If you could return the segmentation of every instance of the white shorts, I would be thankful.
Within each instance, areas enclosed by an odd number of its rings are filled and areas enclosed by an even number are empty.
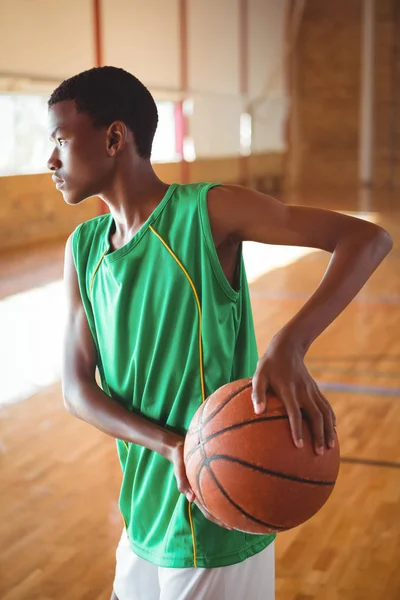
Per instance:
[[[274,543],[270,544],[267,548],[242,562],[229,566],[214,568],[161,568],[135,555],[131,550],[125,529],[116,551],[116,571],[114,583],[114,592],[120,600],[274,600],[275,575],[274,560]]]

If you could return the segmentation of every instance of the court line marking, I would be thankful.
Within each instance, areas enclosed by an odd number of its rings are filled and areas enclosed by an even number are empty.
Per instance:
[[[340,462],[346,463],[357,464],[366,465],[364,466],[384,467],[398,469],[400,469],[400,462],[390,461],[381,461],[369,459],[365,459],[349,457],[341,457]]]
[[[328,356],[317,358],[309,358],[308,361],[310,364],[330,362],[349,362],[355,361],[356,363],[365,362],[373,362],[377,361],[384,362],[393,361],[397,362],[400,361],[400,355],[391,355],[386,356],[376,355],[365,356],[355,355],[342,355],[340,356]]]
[[[309,364],[310,371],[315,372],[319,372],[336,373],[345,374],[351,376],[383,377],[386,377],[390,379],[400,379],[400,372],[387,372],[383,371],[361,370],[353,369],[349,370],[345,368],[339,368],[331,367],[323,365],[317,366]]]
[[[263,299],[271,301],[290,302],[305,301],[309,299],[313,292],[305,293],[295,293],[283,294],[278,292],[262,291],[250,290],[250,298]],[[383,295],[381,296],[371,296],[356,298],[351,302],[351,305],[357,305],[367,307],[391,306],[396,308],[400,306],[400,295]]]
[[[393,388],[374,386],[369,386],[353,384],[338,382],[324,382],[316,380],[318,387],[323,390],[328,390],[332,391],[357,393],[371,395],[384,395],[389,396],[400,397],[400,388]]]

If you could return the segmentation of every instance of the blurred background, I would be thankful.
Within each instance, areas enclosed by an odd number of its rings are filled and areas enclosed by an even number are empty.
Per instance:
[[[400,256],[399,252],[400,118],[400,2],[396,0],[148,0],[70,0],[66,3],[43,0],[0,0],[0,515],[0,599],[5,600],[101,600],[109,598],[113,578],[115,546],[123,524],[117,506],[120,472],[113,440],[69,416],[63,408],[59,377],[65,311],[62,278],[64,241],[79,223],[102,213],[106,207],[95,197],[74,208],[65,205],[45,166],[51,150],[47,129],[47,98],[62,80],[93,66],[114,65],[132,72],[150,89],[157,102],[160,120],[151,156],[157,173],[166,182],[216,181],[253,187],[289,203],[325,207],[376,222],[388,229],[394,240],[394,250],[345,312],[311,347],[306,364],[337,412],[343,464],[334,494],[324,509],[309,523],[277,537],[277,600],[394,600],[400,598],[400,450],[397,431],[400,420]],[[244,248],[260,354],[273,334],[298,310],[319,283],[330,257],[319,251],[247,243]]]

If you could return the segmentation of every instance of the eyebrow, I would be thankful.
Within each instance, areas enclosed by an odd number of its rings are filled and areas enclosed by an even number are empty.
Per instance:
[[[50,140],[53,139],[56,134],[60,129],[64,129],[64,126],[62,125],[58,125],[60,126],[57,126],[55,130],[52,132],[50,136]]]

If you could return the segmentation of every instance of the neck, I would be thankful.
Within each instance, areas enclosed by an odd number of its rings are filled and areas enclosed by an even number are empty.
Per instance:
[[[109,189],[100,195],[101,199],[107,204],[115,222],[114,238],[117,243],[124,243],[138,231],[154,210],[164,196],[169,186],[158,178],[152,167],[150,162],[140,159],[137,164],[133,164],[116,174]]]

